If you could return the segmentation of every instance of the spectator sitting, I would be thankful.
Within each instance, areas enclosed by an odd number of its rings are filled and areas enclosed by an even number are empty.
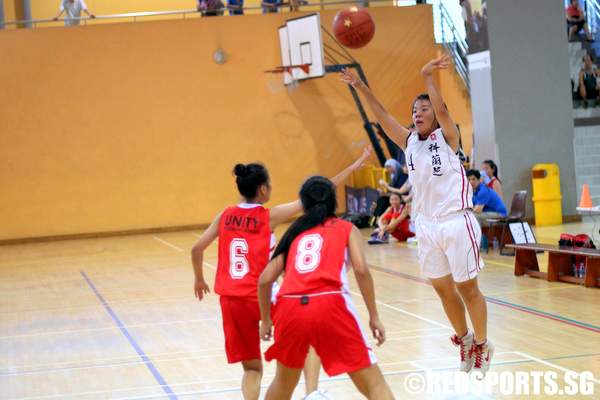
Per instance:
[[[581,7],[578,0],[570,0],[570,4],[566,9],[566,13],[567,23],[569,30],[569,40],[572,41],[575,39],[575,35],[579,33],[583,29],[586,35],[588,41],[593,41],[585,16],[585,11]]]
[[[598,70],[594,64],[592,56],[587,53],[583,58],[583,62],[584,64],[579,74],[579,93],[580,97],[584,102],[584,107],[588,107],[588,100],[596,100],[596,105],[600,97],[600,89],[598,79],[599,74]]]
[[[400,188],[408,179],[408,168],[406,164],[406,156],[404,152],[401,148],[397,148],[397,154],[396,159],[400,165],[400,169],[396,169],[396,173],[400,175],[397,179],[398,179],[398,184],[400,184]]]
[[[482,163],[482,167],[480,172],[483,180],[484,184],[495,191],[502,200],[504,200],[503,195],[502,183],[498,176],[498,168],[493,160],[486,160]]]
[[[407,177],[402,175],[404,174],[398,173],[403,171],[402,165],[396,159],[389,159],[385,162],[384,167],[389,173],[391,177],[391,181],[389,184],[381,179],[380,183],[386,191],[401,194],[408,194],[410,187],[406,185],[408,184]],[[373,214],[378,217],[383,214],[385,210],[389,207],[389,194],[383,192],[377,201],[377,206]]]
[[[263,14],[270,13],[275,13],[279,12],[280,0],[262,0],[262,12]]]
[[[474,214],[482,227],[485,223],[488,218],[498,218],[507,216],[506,208],[502,200],[498,194],[480,181],[481,176],[478,170],[470,170],[466,173],[473,190],[473,210]]]
[[[221,0],[197,0],[197,9],[202,15],[207,17],[210,16],[222,16],[224,13],[224,5]]]
[[[52,19],[57,20],[66,12],[65,22],[65,26],[75,26],[80,24],[80,19],[82,11],[86,14],[91,18],[95,18],[95,15],[90,13],[84,0],[61,0],[60,9],[59,14]]]
[[[390,234],[396,238],[400,242],[406,241],[409,238],[415,236],[409,229],[410,219],[410,205],[403,203],[399,195],[395,193],[392,193],[389,200],[390,202],[390,207],[378,218],[377,222],[378,228],[375,229],[368,243],[371,244],[379,244],[388,243]]]
[[[228,3],[229,15],[243,15],[244,13],[243,6],[244,8],[244,1],[242,0],[228,0]]]

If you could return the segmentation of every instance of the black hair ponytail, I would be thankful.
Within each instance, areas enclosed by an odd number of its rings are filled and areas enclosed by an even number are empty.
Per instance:
[[[492,171],[493,172],[493,176],[500,181],[500,179],[498,176],[498,168],[494,161],[492,160],[486,160],[482,162],[488,165]]]
[[[257,192],[260,186],[269,183],[269,176],[267,170],[263,165],[256,163],[251,163],[249,164],[236,164],[234,168],[233,172],[236,177],[236,182],[238,190],[243,197],[247,200],[252,200],[257,196]]]
[[[284,255],[284,263],[287,262],[287,254],[295,238],[304,232],[317,226],[325,222],[327,218],[335,216],[335,211],[337,207],[336,192],[333,183],[326,178],[319,176],[313,176],[306,181],[302,186],[300,192],[300,199],[304,208],[304,214],[297,219],[288,229],[283,236],[276,248],[272,257],[273,259],[282,254]]]

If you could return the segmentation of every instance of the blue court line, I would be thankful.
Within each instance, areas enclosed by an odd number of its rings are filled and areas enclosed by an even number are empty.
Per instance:
[[[495,298],[491,297],[485,296],[486,300],[491,303],[507,307],[548,319],[553,320],[577,327],[579,328],[588,330],[596,333],[600,333],[600,326],[593,325],[585,322],[575,320],[562,316],[554,314],[549,313],[544,311],[529,307],[509,302]]]
[[[183,392],[179,395],[186,397],[193,395],[200,396],[236,392],[240,391],[240,387],[227,387],[229,388],[215,389],[208,389]],[[585,357],[599,356],[600,353],[592,353],[588,354],[583,354],[562,356],[547,358],[540,358],[544,361],[549,361]],[[491,364],[494,366],[514,365],[535,363],[537,362],[529,359],[525,359],[523,360],[518,360],[501,362]],[[319,378],[319,383],[324,383],[351,380],[351,378],[347,375],[340,375],[329,378]],[[382,372],[384,376],[400,376],[407,375],[411,373],[425,372],[421,369],[415,370],[400,371],[391,373]],[[456,367],[438,367],[429,369],[432,371],[439,371],[439,372],[456,370]],[[136,397],[136,400],[148,400],[157,398],[159,396],[152,395],[148,396]],[[261,390],[269,387],[269,384],[262,383],[261,386]],[[300,380],[299,384],[305,383],[304,380]],[[468,397],[460,397],[460,399],[464,399]]]
[[[600,333],[600,326],[593,325],[588,323],[571,319],[566,317],[529,307],[487,296],[484,296],[487,302],[519,311],[540,317],[569,325],[596,333]],[[429,280],[394,270],[369,264],[369,268],[378,271],[431,286]]]
[[[84,271],[80,271],[82,276],[98,298],[114,322],[121,332],[126,338],[142,360],[170,400],[177,400],[178,398],[158,370],[128,331],[126,327],[107,302]]]

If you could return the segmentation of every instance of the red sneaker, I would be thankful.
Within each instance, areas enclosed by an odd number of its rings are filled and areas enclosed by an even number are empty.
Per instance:
[[[473,365],[472,372],[481,372],[483,378],[490,367],[494,351],[494,347],[492,343],[487,339],[485,343],[479,344],[473,344],[469,352],[474,361]]]
[[[457,335],[451,336],[451,341],[455,346],[459,347],[460,353],[461,362],[460,367],[460,371],[465,372],[469,372],[473,365],[473,359],[470,350],[474,343],[474,337],[472,332],[468,331],[461,339]]]

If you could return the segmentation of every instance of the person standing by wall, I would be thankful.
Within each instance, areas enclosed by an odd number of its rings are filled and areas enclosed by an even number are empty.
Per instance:
[[[83,12],[89,17],[93,19],[96,16],[94,14],[90,13],[84,0],[61,0],[60,9],[59,14],[52,19],[57,20],[66,12],[65,22],[65,26],[76,26],[80,24],[80,20],[82,12]]]

